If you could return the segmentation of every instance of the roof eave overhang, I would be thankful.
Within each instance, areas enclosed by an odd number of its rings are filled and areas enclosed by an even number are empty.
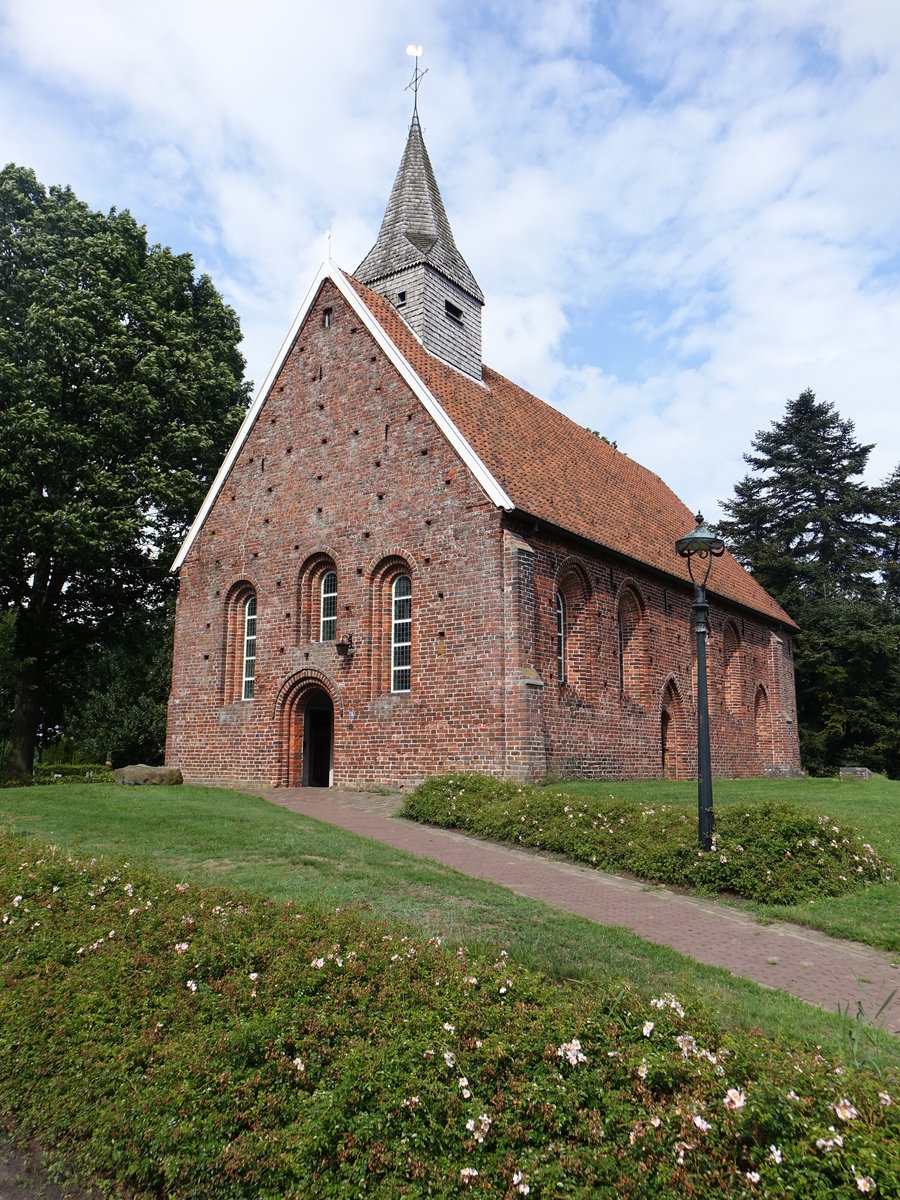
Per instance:
[[[321,264],[274,362],[248,410],[237,434],[170,569],[174,573],[180,569],[200,532],[242,448],[323,285],[330,280],[430,415],[491,501],[501,510],[512,511],[515,505],[502,486],[489,470],[411,365],[386,333],[344,274],[331,259],[327,259]]]
[[[630,570],[638,570],[648,573],[669,585],[692,593],[693,587],[690,581],[664,569],[607,546],[603,543],[592,539],[520,508],[516,508],[508,514],[510,520],[517,520],[558,537],[563,537],[577,545],[584,546],[603,553]],[[779,629],[783,629],[793,635],[799,632],[799,627],[790,620],[763,611],[724,595],[711,588],[707,588],[708,594],[715,597],[717,601]]]

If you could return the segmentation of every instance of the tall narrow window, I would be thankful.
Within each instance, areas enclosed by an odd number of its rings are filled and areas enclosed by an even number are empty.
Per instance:
[[[407,575],[400,575],[394,582],[392,591],[393,603],[392,636],[392,692],[405,692],[410,690],[411,666],[411,580]]]
[[[557,676],[560,683],[565,682],[566,675],[565,646],[566,631],[565,626],[565,603],[563,595],[558,592],[556,599],[557,639]]]
[[[247,600],[245,607],[244,636],[243,673],[242,699],[247,700],[253,699],[254,695],[256,651],[257,623],[257,601],[255,595],[251,595]]]
[[[329,571],[323,577],[321,587],[321,605],[320,638],[322,642],[334,641],[336,637],[337,605],[337,576],[335,571]]]

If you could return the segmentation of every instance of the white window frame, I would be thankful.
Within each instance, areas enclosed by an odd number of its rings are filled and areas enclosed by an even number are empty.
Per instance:
[[[322,578],[320,593],[320,642],[330,642],[336,640],[337,604],[337,573],[330,569]],[[331,583],[331,588],[326,586]]]
[[[257,599],[254,593],[247,598],[244,607],[243,651],[242,674],[242,700],[250,700],[254,699],[257,632]]]
[[[566,631],[565,624],[566,620],[565,601],[562,592],[557,592],[556,601],[557,641],[557,678],[559,683],[564,683],[566,679]]]
[[[411,691],[411,669],[412,589],[410,576],[403,573],[395,579],[392,586],[392,658],[391,689],[392,693],[402,693]]]

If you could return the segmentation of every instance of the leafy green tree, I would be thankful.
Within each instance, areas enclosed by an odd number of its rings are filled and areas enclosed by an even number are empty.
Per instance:
[[[139,611],[130,617],[112,643],[88,645],[81,652],[72,690],[63,700],[61,724],[82,755],[92,762],[104,762],[108,753],[112,754],[114,767],[129,762],[161,763],[164,758],[168,699],[171,683],[172,659],[172,615],[168,608],[149,613]]]
[[[14,705],[10,723],[6,776],[30,773],[37,731],[60,675],[76,668],[84,646],[112,643],[126,619],[138,609],[158,609],[171,585],[166,574],[179,542],[240,421],[247,401],[238,319],[205,276],[195,279],[192,258],[147,242],[145,230],[126,212],[94,213],[67,188],[43,188],[31,171],[10,164],[0,172],[0,446],[0,611],[14,614]]]
[[[882,491],[869,488],[860,480],[872,448],[855,440],[853,423],[842,419],[831,404],[817,401],[812,390],[787,403],[784,417],[756,435],[745,460],[753,470],[736,485],[733,499],[722,504],[726,516],[717,527],[736,556],[786,609],[801,628],[796,643],[795,665],[801,754],[806,767],[815,773],[831,772],[844,763],[857,763],[896,775],[900,770],[900,625],[885,593],[885,526],[880,517],[886,502]]]

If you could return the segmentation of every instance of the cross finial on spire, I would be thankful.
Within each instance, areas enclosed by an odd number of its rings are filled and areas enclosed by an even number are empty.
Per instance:
[[[420,83],[428,69],[420,72],[418,63],[423,51],[422,45],[409,44],[406,49],[406,54],[416,59],[414,74],[410,83],[405,90],[413,89],[414,93],[414,104],[413,119],[418,120],[417,103],[418,91]]]

